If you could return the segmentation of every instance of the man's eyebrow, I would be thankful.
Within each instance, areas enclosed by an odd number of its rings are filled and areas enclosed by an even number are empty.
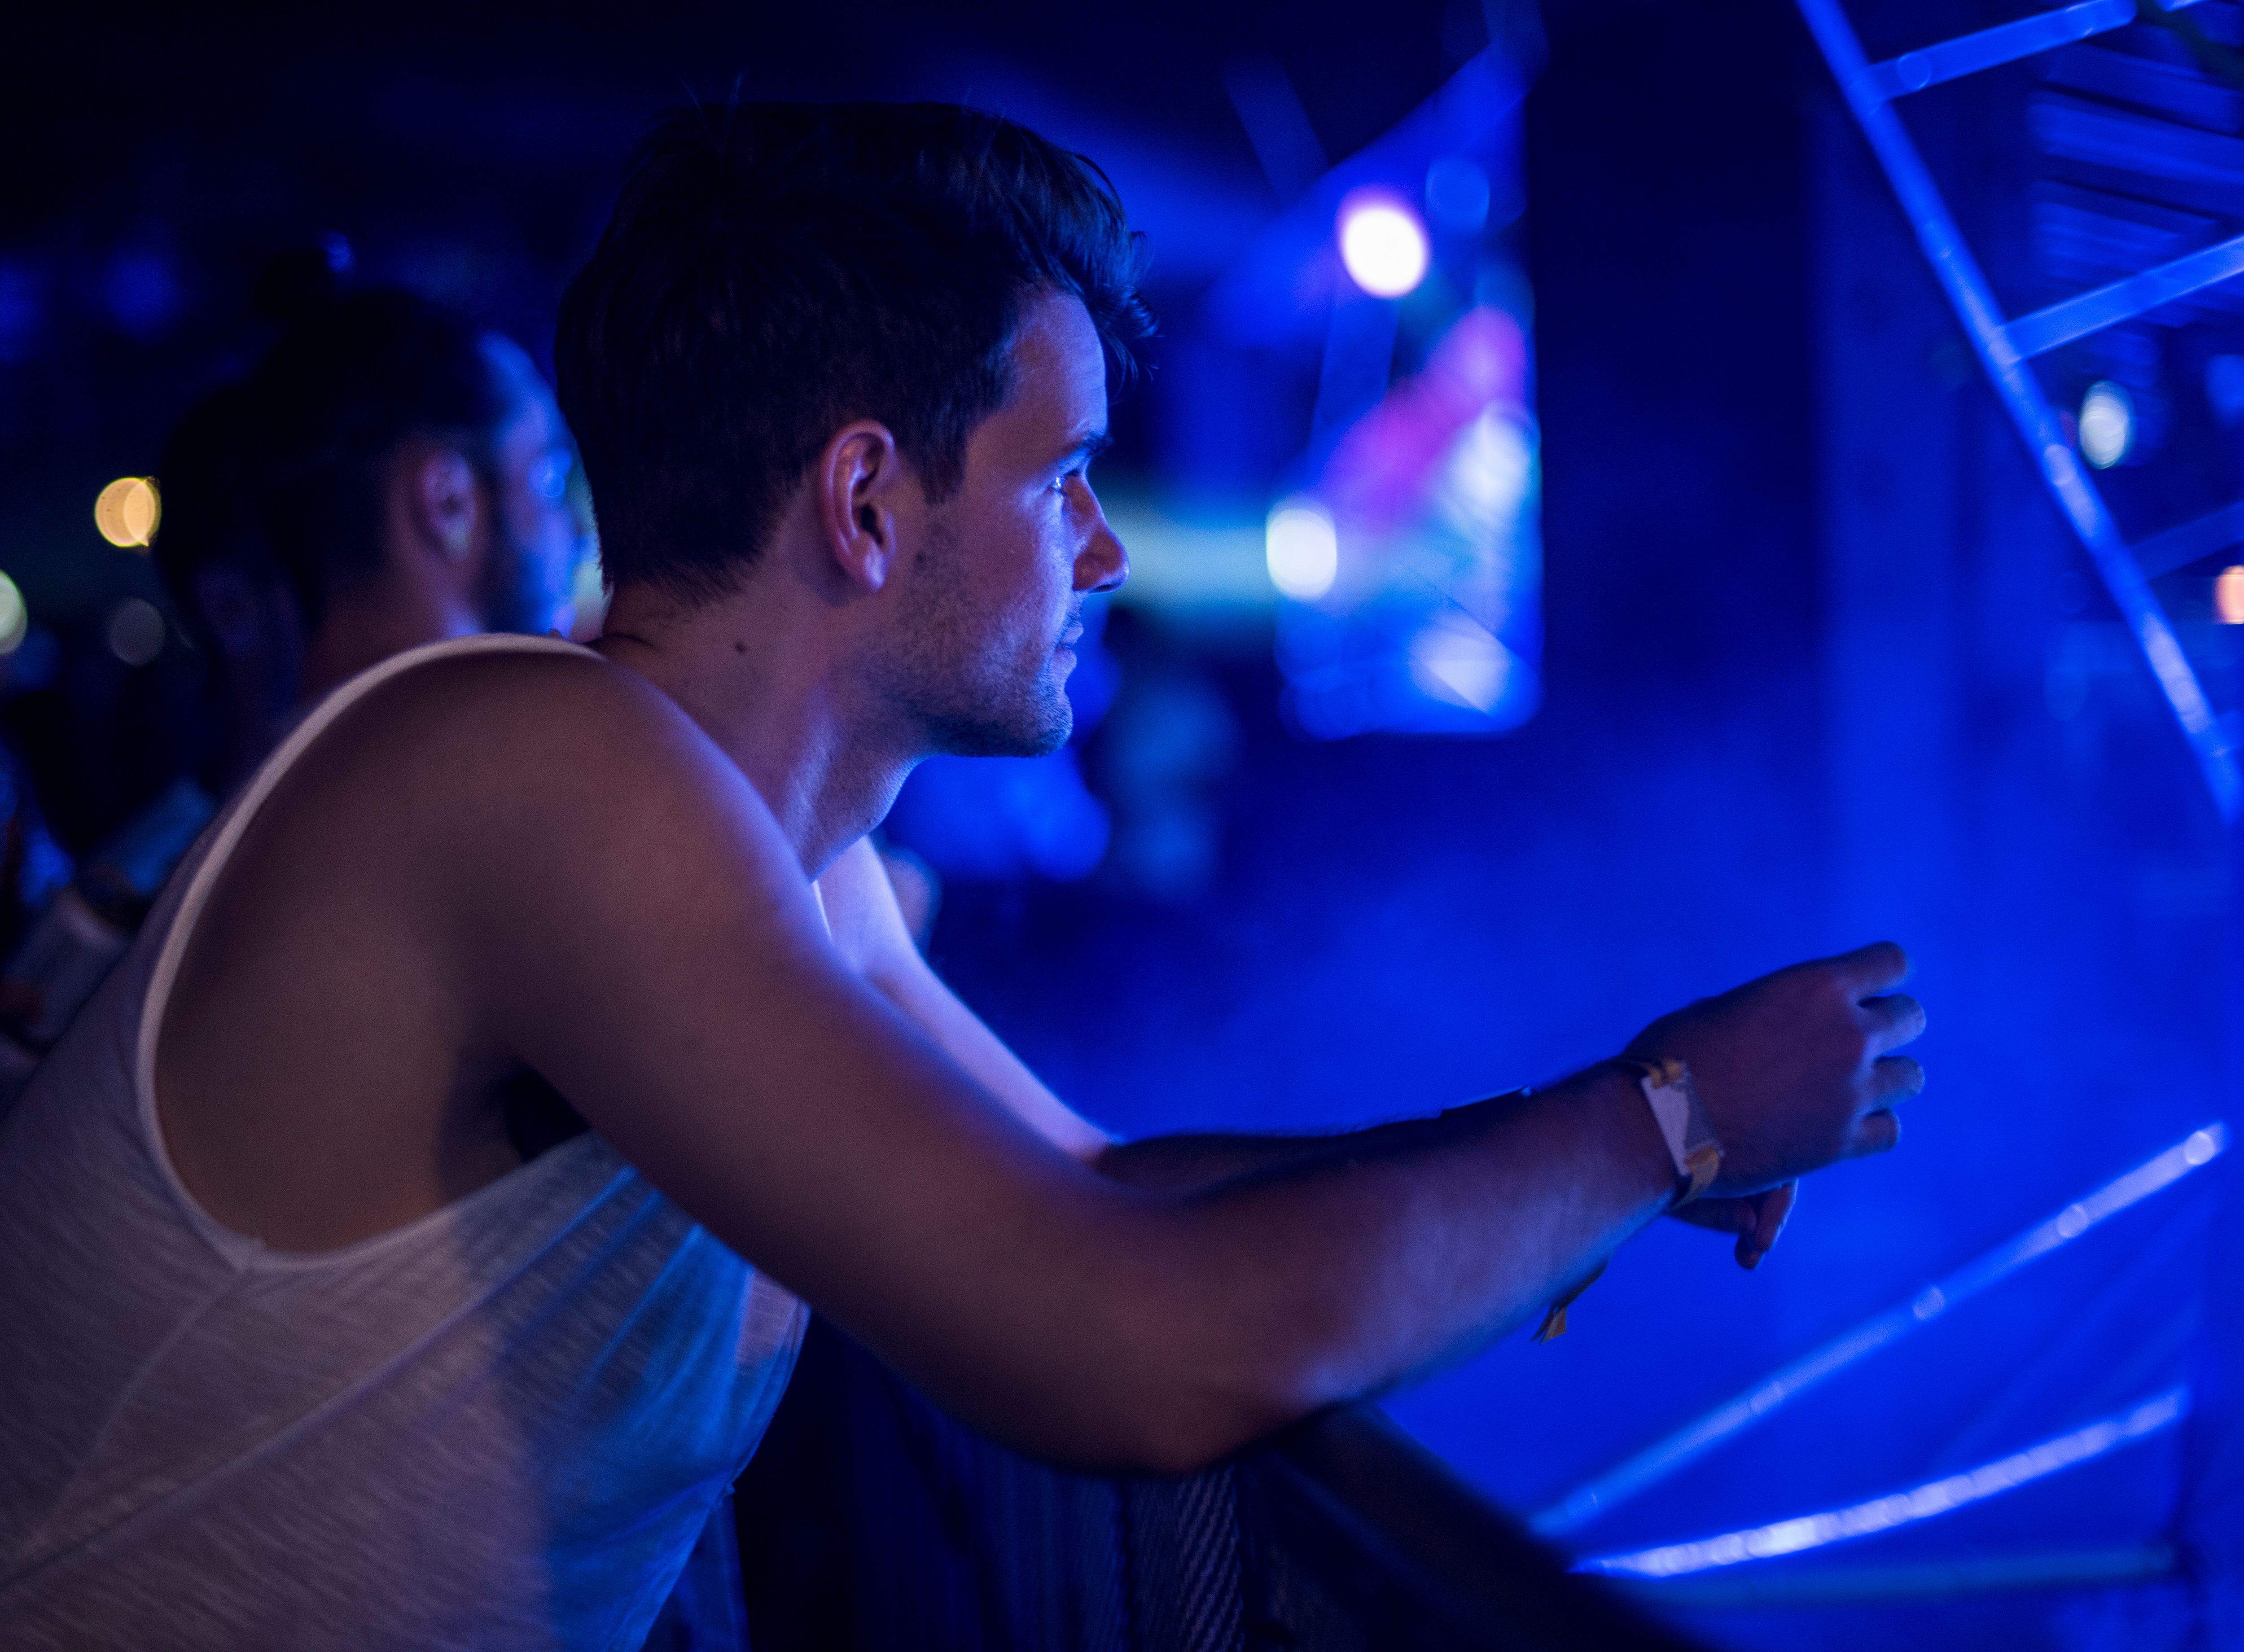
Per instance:
[[[1113,445],[1113,439],[1108,430],[1103,429],[1083,435],[1062,457],[1063,462],[1086,465]]]

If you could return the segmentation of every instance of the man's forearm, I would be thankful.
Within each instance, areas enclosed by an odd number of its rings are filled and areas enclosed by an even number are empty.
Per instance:
[[[1090,1161],[1101,1174],[1128,1185],[1164,1192],[1195,1192],[1244,1176],[1329,1156],[1347,1157],[1432,1140],[1429,1129],[1463,1115],[1464,1108],[1442,1114],[1348,1130],[1310,1133],[1179,1133],[1113,1143],[1099,1151]],[[1485,1107],[1525,1100],[1524,1090],[1474,1105]]]
[[[1220,1138],[1139,1149],[1149,1174],[1178,1177],[1228,1164],[1236,1172],[1179,1195],[1198,1263],[1165,1290],[1166,1340],[1182,1379],[1202,1369],[1239,1399],[1238,1409],[1204,1418],[1213,1440],[1233,1444],[1323,1405],[1383,1388],[1434,1363],[1452,1358],[1542,1310],[1666,1207],[1675,1186],[1672,1159],[1630,1073],[1615,1062],[1591,1069],[1534,1096],[1508,1096],[1423,1119],[1334,1136],[1283,1139]]]

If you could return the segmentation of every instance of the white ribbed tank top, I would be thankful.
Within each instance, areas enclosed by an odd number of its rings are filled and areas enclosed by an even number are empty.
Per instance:
[[[716,1499],[744,1464],[784,1388],[806,1317],[802,1305],[688,1218],[596,1134],[581,1134],[426,1218],[332,1252],[280,1253],[223,1227],[196,1205],[173,1171],[159,1131],[152,1087],[156,1032],[192,928],[247,824],[281,776],[348,705],[418,663],[474,653],[574,648],[557,639],[490,636],[450,640],[397,656],[338,688],[297,728],[196,846],[129,952],[0,1126],[0,1648],[620,1649],[639,1647]]]

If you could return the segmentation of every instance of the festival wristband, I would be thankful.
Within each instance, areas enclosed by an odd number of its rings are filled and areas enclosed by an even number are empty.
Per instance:
[[[1653,1112],[1671,1155],[1679,1181],[1670,1210],[1683,1207],[1702,1195],[1719,1173],[1723,1152],[1693,1082],[1687,1065],[1678,1058],[1658,1061],[1625,1061],[1639,1073],[1639,1087]]]
[[[1690,1077],[1687,1065],[1678,1058],[1658,1061],[1623,1060],[1638,1074],[1638,1087],[1653,1113],[1673,1160],[1678,1179],[1669,1210],[1677,1209],[1702,1195],[1719,1173],[1722,1150]],[[1568,1309],[1605,1271],[1604,1263],[1550,1306],[1532,1340],[1545,1343],[1565,1332]]]

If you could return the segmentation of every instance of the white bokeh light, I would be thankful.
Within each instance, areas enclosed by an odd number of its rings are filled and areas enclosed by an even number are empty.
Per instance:
[[[2132,402],[2124,389],[2105,381],[2092,385],[2082,402],[2078,416],[2078,440],[2082,456],[2094,467],[2104,470],[2119,463],[2126,455],[2132,443],[2134,420]]]
[[[28,608],[18,587],[5,574],[0,574],[0,655],[11,653],[23,643],[28,632]]]
[[[1266,524],[1266,559],[1270,579],[1281,594],[1300,600],[1313,600],[1326,594],[1334,585],[1338,571],[1337,529],[1330,514],[1315,501],[1296,498],[1283,502],[1271,511]]]
[[[1397,196],[1384,190],[1363,189],[1352,192],[1341,203],[1337,221],[1341,254],[1348,274],[1364,292],[1382,298],[1399,298],[1417,288],[1428,271],[1430,250],[1426,231],[1416,213]]]

